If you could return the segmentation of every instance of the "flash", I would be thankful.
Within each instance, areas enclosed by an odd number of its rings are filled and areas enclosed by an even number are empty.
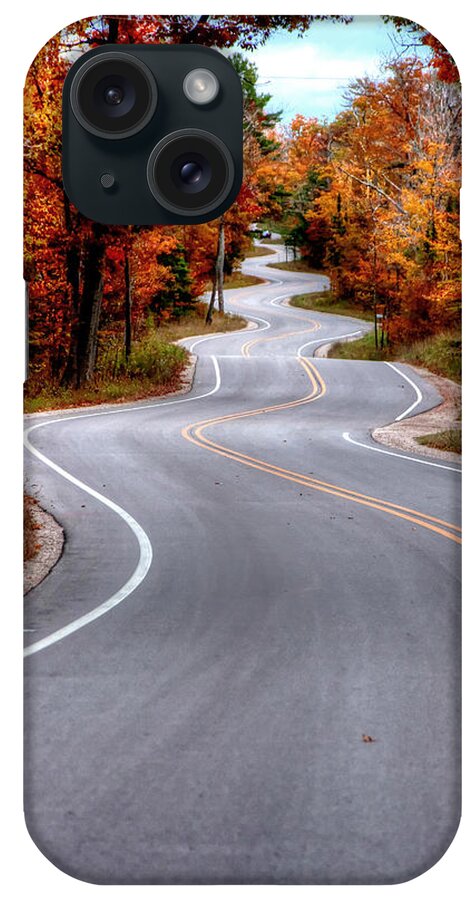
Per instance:
[[[217,96],[219,89],[219,82],[214,73],[206,69],[194,69],[186,75],[183,84],[183,89],[186,96],[189,100],[195,104],[202,105],[212,102]]]

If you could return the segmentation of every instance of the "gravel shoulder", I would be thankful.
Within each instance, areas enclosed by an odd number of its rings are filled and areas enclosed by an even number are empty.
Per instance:
[[[372,437],[379,443],[401,450],[408,451],[437,459],[457,462],[461,462],[461,456],[457,453],[439,450],[419,443],[416,438],[438,432],[461,427],[461,386],[449,379],[437,375],[424,368],[411,366],[415,373],[426,380],[443,398],[442,403],[433,409],[397,422],[373,430]]]
[[[30,508],[36,531],[36,541],[38,545],[38,550],[33,558],[24,561],[24,591],[25,595],[40,583],[49,573],[56,564],[61,556],[65,540],[64,531],[59,523],[35,502]],[[182,374],[180,387],[176,390],[140,401],[120,403],[105,403],[94,406],[95,410],[151,404],[161,400],[189,393],[192,389],[197,361],[197,357],[191,353],[189,362]],[[39,418],[68,416],[74,414],[87,412],[91,407],[80,407],[34,413],[25,416],[26,421],[35,420]],[[249,322],[244,330],[252,330],[258,327],[255,322]],[[195,339],[190,337],[185,340]],[[196,338],[204,336],[200,334]]]
[[[32,558],[24,561],[24,595],[40,583],[49,573],[61,556],[64,544],[64,532],[59,523],[36,502],[31,504],[30,512],[35,528],[35,536],[38,549]]]
[[[56,519],[44,510],[36,501],[30,505],[30,511],[35,527],[35,536],[38,549],[34,556],[30,559],[24,559],[23,577],[24,596],[40,583],[49,573],[60,559],[65,541],[65,537],[63,529]],[[196,366],[197,356],[191,355],[189,363],[182,374],[180,388],[156,398],[150,398],[132,403],[99,404],[91,408],[95,410],[119,408],[120,406],[145,405],[170,397],[178,396],[188,393],[192,389]],[[72,408],[30,414],[24,418],[27,422],[38,418],[68,416],[73,414],[87,412],[91,407],[84,407]]]

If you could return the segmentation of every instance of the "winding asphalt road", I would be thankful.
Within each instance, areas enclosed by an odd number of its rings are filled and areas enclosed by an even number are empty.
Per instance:
[[[179,397],[121,407],[31,417],[27,424],[27,475],[32,489],[65,527],[64,555],[48,577],[26,597],[26,819],[32,837],[52,863],[79,879],[101,883],[380,883],[405,881],[435,864],[451,841],[459,820],[459,466],[380,448],[369,436],[374,427],[434,406],[440,399],[405,365],[313,358],[318,344],[366,329],[368,322],[288,307],[288,296],[325,287],[325,278],[267,268],[267,256],[245,261],[244,270],[268,279],[267,284],[227,292],[227,307],[251,318],[256,328],[184,342],[199,356],[192,392]]]

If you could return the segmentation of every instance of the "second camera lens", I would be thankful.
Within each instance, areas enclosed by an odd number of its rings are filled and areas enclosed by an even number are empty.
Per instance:
[[[226,145],[215,135],[196,129],[186,129],[169,134],[156,145],[149,158],[147,172],[149,188],[158,202],[172,212],[182,215],[202,215],[218,207],[226,198],[230,192],[234,177],[234,169],[232,157]]]
[[[186,162],[180,169],[180,176],[184,183],[188,185],[197,184],[200,180],[203,171],[201,167],[198,163],[194,162]]]
[[[212,176],[212,167],[209,159],[201,153],[195,152],[184,153],[177,155],[173,161],[170,168],[170,173],[171,179],[177,190],[182,191],[188,194],[196,194],[205,191],[209,186]]]

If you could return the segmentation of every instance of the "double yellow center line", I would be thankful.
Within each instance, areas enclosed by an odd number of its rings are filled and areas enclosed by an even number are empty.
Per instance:
[[[211,439],[203,433],[210,428],[228,422],[301,406],[323,397],[326,392],[326,385],[321,375],[306,358],[297,358],[297,362],[304,370],[310,380],[311,390],[305,396],[288,402],[207,419],[187,426],[182,429],[182,436],[191,443],[239,463],[311,489],[318,491],[392,515],[438,534],[457,543],[461,543],[460,528],[444,520],[395,503],[368,495],[315,478],[308,475],[281,467],[226,446]]]
[[[303,329],[286,332],[266,337],[257,337],[246,342],[241,349],[241,353],[243,357],[249,358],[251,354],[251,349],[257,344],[280,340],[293,336],[318,331],[321,327],[320,322],[312,322],[311,327]],[[297,319],[308,323],[312,320],[303,317],[293,316],[293,319]]]

